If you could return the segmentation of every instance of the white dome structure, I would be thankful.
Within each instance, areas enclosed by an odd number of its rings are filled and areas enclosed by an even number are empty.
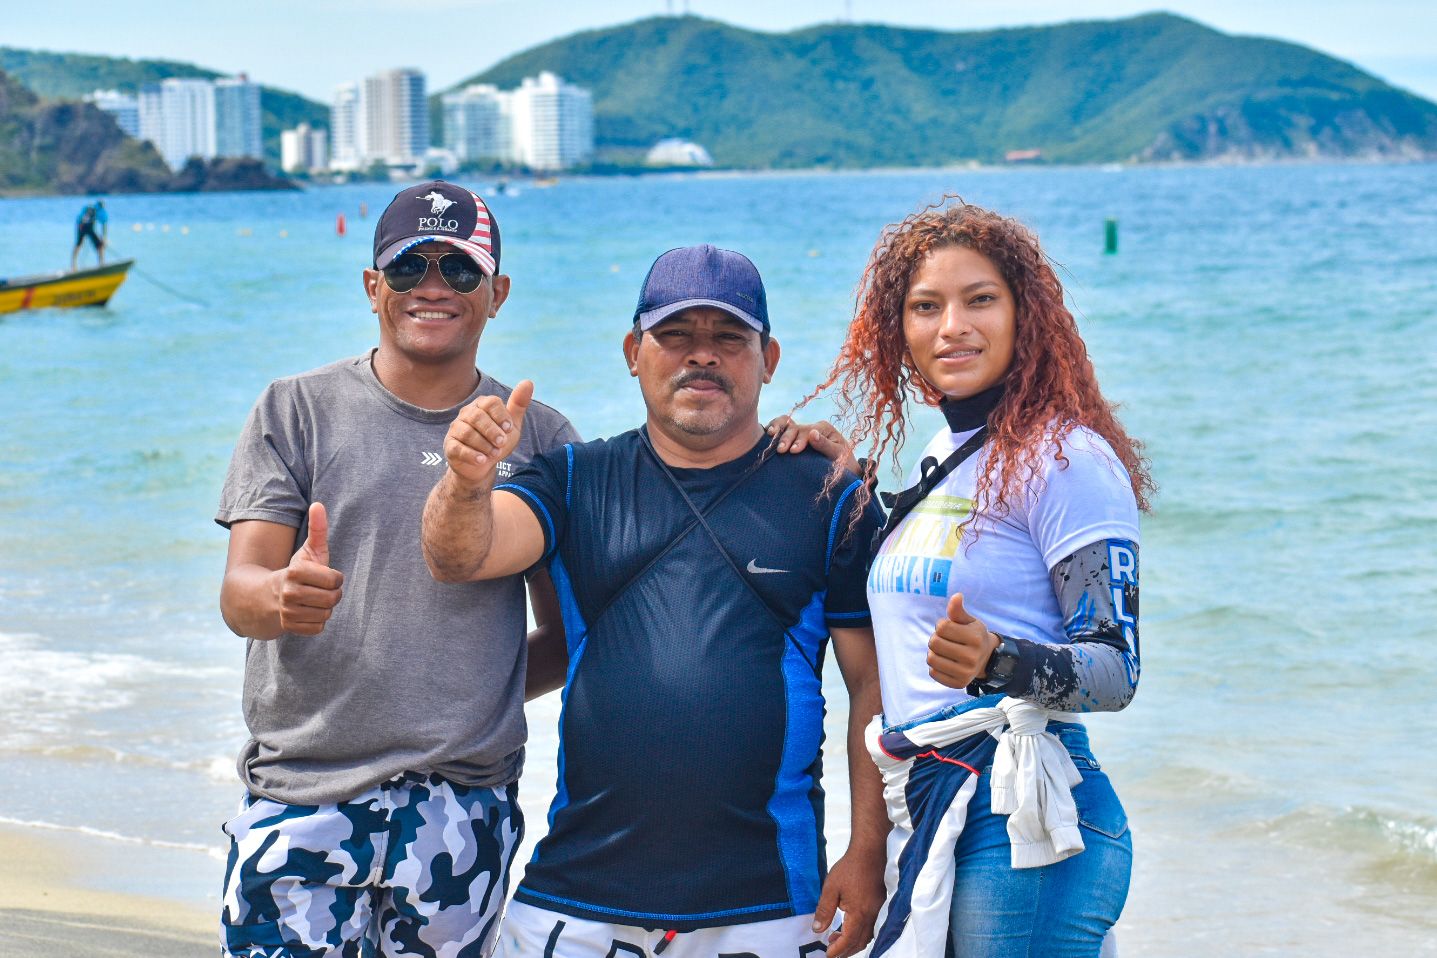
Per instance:
[[[704,147],[696,143],[676,138],[667,138],[659,141],[651,148],[646,157],[648,165],[665,166],[710,167],[714,165],[712,157]]]

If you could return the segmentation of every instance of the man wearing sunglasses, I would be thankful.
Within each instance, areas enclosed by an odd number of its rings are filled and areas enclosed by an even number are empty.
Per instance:
[[[460,409],[480,399],[512,403],[511,390],[475,368],[480,336],[506,300],[511,280],[500,272],[500,231],[482,198],[456,185],[436,180],[398,193],[379,221],[363,286],[379,322],[379,346],[366,354],[272,383],[255,406],[236,447],[216,518],[231,534],[220,608],[231,629],[248,639],[243,707],[250,735],[237,764],[247,795],[225,829],[231,840],[224,892],[222,946],[226,954],[487,954],[492,949],[512,858],[523,831],[515,786],[524,746],[525,580],[519,575],[458,587],[437,585],[427,571],[417,535],[426,494],[445,470],[445,431]],[[535,456],[578,438],[563,415],[531,402],[521,443],[495,467],[506,475]],[[530,596],[541,632],[560,619],[547,573],[529,579]]]

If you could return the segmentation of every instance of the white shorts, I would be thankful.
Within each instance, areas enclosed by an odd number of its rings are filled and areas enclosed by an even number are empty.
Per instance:
[[[736,958],[821,958],[825,953],[824,942],[832,932],[816,934],[812,931],[813,914],[701,929],[677,934],[661,930],[650,931],[640,927],[597,922],[550,911],[520,902],[511,902],[500,928],[499,943],[494,958],[715,958],[718,954]]]

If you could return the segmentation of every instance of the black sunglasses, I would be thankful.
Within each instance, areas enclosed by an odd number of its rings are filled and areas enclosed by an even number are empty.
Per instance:
[[[446,254],[433,261],[417,253],[405,253],[397,257],[382,270],[387,285],[394,292],[403,293],[411,291],[423,281],[431,262],[437,262],[440,274],[446,284],[454,291],[463,294],[471,293],[477,289],[485,277],[477,263],[465,254],[456,252]]]

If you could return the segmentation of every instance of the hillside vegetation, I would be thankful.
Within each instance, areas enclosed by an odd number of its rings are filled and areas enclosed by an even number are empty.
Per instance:
[[[643,150],[662,137],[679,136],[703,143],[719,164],[742,167],[928,165],[1001,161],[1009,150],[1039,150],[1046,161],[1081,162],[1311,158],[1415,158],[1437,156],[1437,105],[1388,85],[1345,62],[1292,43],[1227,35],[1174,15],[1152,14],[1129,19],[977,32],[943,32],[874,25],[829,24],[783,34],[761,33],[695,17],[657,17],[562,38],[522,52],[465,81],[494,83],[506,88],[546,68],[593,91],[598,146],[616,155]]]
[[[0,70],[0,195],[32,193],[138,192],[293,188],[293,183],[269,174],[259,160],[227,158],[204,161],[193,157],[183,169],[173,173],[150,143],[125,136],[112,117],[89,103],[45,100]]]
[[[213,79],[226,75],[187,63],[162,60],[142,60],[81,54],[32,51],[0,47],[0,69],[44,98],[77,100],[97,89],[115,89],[134,95],[142,86],[171,77]],[[279,133],[306,121],[313,127],[328,128],[329,107],[294,93],[261,86],[262,132],[266,157],[274,164],[279,164]]]

